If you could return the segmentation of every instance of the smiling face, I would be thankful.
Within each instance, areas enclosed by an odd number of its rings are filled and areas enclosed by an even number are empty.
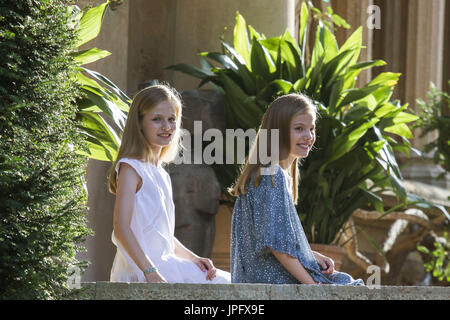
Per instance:
[[[299,158],[303,158],[307,157],[314,143],[316,138],[315,129],[315,115],[309,112],[297,114],[291,119],[290,130],[290,151],[289,158],[294,159]]]
[[[176,110],[175,107],[171,101],[164,101],[159,103],[149,111],[144,114],[141,121],[141,130],[147,142],[152,148],[156,155],[160,154],[162,148],[168,146],[173,140],[177,126]]]

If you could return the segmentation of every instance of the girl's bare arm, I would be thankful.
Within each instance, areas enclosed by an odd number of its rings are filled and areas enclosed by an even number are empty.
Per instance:
[[[297,258],[295,258],[287,254],[278,252],[272,250],[272,253],[275,257],[290,274],[296,279],[300,282],[304,284],[317,284],[310,275]]]

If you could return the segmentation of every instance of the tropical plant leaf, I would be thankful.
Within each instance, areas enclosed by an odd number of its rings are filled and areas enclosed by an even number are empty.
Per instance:
[[[88,136],[88,147],[91,153],[88,155],[94,159],[104,161],[112,161],[115,159],[120,142],[120,138],[115,131],[102,117],[95,113],[89,112],[79,112],[79,116],[82,132]]]
[[[213,53],[204,52],[199,54],[200,56],[209,58],[209,59],[213,60],[222,64],[225,68],[230,69],[236,72],[238,69],[237,65],[233,62],[231,58],[230,58],[226,55],[218,53],[212,52]],[[202,69],[203,72],[211,75],[211,72],[208,72],[208,69]]]
[[[209,76],[213,76],[215,74],[211,72],[206,72],[203,70],[199,68],[192,65],[186,64],[177,64],[167,67],[166,69],[179,71],[195,77],[200,79],[204,79]]]
[[[129,104],[131,104],[131,98],[122,91],[119,87],[106,77],[99,73],[82,67],[82,70],[98,81],[107,86],[118,98],[122,102],[116,103],[119,108],[123,111],[128,112],[129,108]],[[107,92],[106,88],[104,88]]]
[[[366,133],[368,129],[372,127],[380,120],[376,118],[372,118],[357,122],[345,128],[341,134],[336,137],[332,143],[329,157],[326,161],[322,166],[319,172],[321,175],[327,164],[341,157],[353,147],[362,136]]]
[[[373,61],[370,61],[358,63],[351,66],[350,65],[350,70],[362,70],[378,66],[382,66],[386,65],[386,62],[382,60],[377,60]]]
[[[271,79],[272,75],[275,71],[275,66],[270,55],[261,45],[258,40],[254,39],[253,38],[250,57],[251,65],[251,70],[253,74],[262,76],[265,79]]]
[[[87,100],[91,103],[91,104],[99,109],[111,118],[116,126],[121,130],[123,130],[125,126],[126,118],[126,114],[121,110],[117,106],[112,100],[105,96],[94,88],[89,88],[86,86],[82,87]],[[91,111],[95,111],[95,109],[91,109]],[[83,110],[86,111],[86,109]]]
[[[354,50],[355,52],[350,63],[350,65],[352,65],[356,64],[357,60],[358,60],[362,43],[362,28],[360,25],[353,33],[344,43],[340,48],[340,52],[342,52],[348,50]]]
[[[311,63],[309,67],[310,70],[312,70],[319,64],[319,60],[323,62],[324,56],[324,49],[322,43],[322,41],[320,40],[322,32],[323,27],[319,25],[319,26],[316,32],[315,42],[313,48],[313,50],[311,56]]]
[[[307,24],[309,15],[309,11],[305,2],[302,2],[301,10],[300,14],[299,33],[299,47],[301,48],[302,56],[302,61],[304,61],[305,57],[306,46],[307,40]]]
[[[241,127],[246,128],[255,128],[258,124],[262,115],[262,111],[260,109],[253,101],[249,100],[247,94],[232,80],[224,72],[219,75],[220,80],[224,86],[224,90],[228,93],[225,97],[228,101],[228,104],[236,117],[237,121]]]
[[[339,50],[335,36],[332,33],[328,28],[323,28],[323,40],[322,45],[324,49],[324,63],[326,63],[332,59],[337,55]]]
[[[393,119],[393,123],[398,124],[406,123],[416,121],[420,118],[419,117],[413,114],[404,112],[399,112]]]
[[[389,127],[385,127],[384,130],[384,131],[399,135],[407,138],[413,138],[413,135],[411,131],[407,125],[403,123],[399,124],[397,124]]]
[[[73,56],[75,61],[80,65],[91,63],[110,55],[111,53],[105,50],[101,50],[97,48],[90,48],[90,49],[79,51],[71,55]]]
[[[349,90],[342,101],[340,102],[339,107],[345,106],[351,103],[353,103],[363,98],[364,98],[372,93],[382,87],[381,85],[374,85],[372,86],[366,86],[362,88],[358,89],[353,89]]]
[[[254,38],[256,38],[258,40],[263,40],[267,38],[262,34],[258,33],[252,26],[248,25],[248,29],[250,34],[250,40]]]
[[[233,47],[232,47],[224,41],[221,41],[223,48],[229,52],[234,60],[234,61],[238,67],[237,75],[241,78],[245,91],[249,94],[256,94],[256,85],[254,77],[251,73],[243,58],[235,51]]]
[[[107,148],[102,145],[102,142],[97,139],[93,137],[88,137],[87,140],[87,144],[88,152],[83,152],[85,151],[76,149],[76,153],[86,156],[92,159],[103,161],[111,162],[114,161],[115,157],[115,153],[111,153],[110,149]]]
[[[236,15],[236,22],[234,30],[233,44],[236,51],[243,59],[245,63],[251,71],[250,56],[250,46],[245,19],[238,12]]]
[[[76,44],[76,48],[84,44],[97,37],[100,31],[103,18],[109,2],[106,2],[96,7],[94,7],[86,11],[81,18],[79,23],[78,38]]]

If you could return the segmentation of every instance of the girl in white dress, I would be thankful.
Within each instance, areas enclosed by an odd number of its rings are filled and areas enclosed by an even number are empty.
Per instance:
[[[146,88],[137,93],[131,105],[117,158],[113,165],[109,179],[110,191],[116,195],[114,214],[114,228],[111,239],[118,249],[111,270],[110,282],[158,282],[181,283],[230,283],[230,273],[216,269],[210,259],[197,256],[181,244],[174,236],[175,214],[170,176],[161,165],[173,160],[177,154],[180,142],[181,102],[175,90],[163,85],[155,85]]]

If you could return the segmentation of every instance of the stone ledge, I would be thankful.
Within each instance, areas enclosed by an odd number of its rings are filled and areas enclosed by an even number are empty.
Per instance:
[[[450,287],[410,286],[381,286],[377,288],[330,285],[319,286],[313,285],[278,285],[256,284],[166,284],[132,283],[89,282],[81,284],[83,291],[73,297],[74,299],[89,300],[450,300]]]

